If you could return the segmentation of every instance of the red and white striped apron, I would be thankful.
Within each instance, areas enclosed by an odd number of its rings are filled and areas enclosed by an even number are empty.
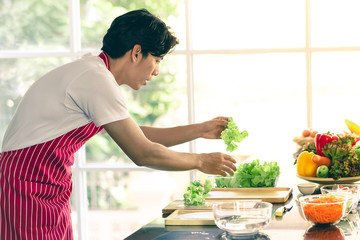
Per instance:
[[[96,127],[93,122],[73,130],[53,140],[22,149],[0,153],[0,240],[25,239],[52,239],[56,240],[65,239],[73,239],[73,233],[70,212],[70,197],[72,190],[72,174],[71,167],[74,162],[74,153],[88,140],[93,136],[102,130],[102,127]],[[102,52],[99,56],[103,59],[108,67],[108,59]]]
[[[73,232],[71,224],[70,209],[70,197],[72,189],[71,168],[74,162],[74,154],[87,140],[100,131],[103,127],[96,127],[94,123],[83,126],[53,140],[23,149],[1,153],[0,158],[0,217],[1,221],[0,230],[0,235],[2,240],[18,239],[52,239],[56,240],[65,239],[73,239]]]

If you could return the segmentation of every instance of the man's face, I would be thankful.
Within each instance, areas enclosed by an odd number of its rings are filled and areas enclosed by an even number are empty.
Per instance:
[[[135,90],[139,89],[147,84],[147,81],[151,81],[153,76],[157,76],[159,73],[159,65],[162,59],[162,57],[156,57],[150,54],[149,53],[147,57],[144,57],[143,57],[142,53],[137,56],[140,57],[138,64],[135,67],[133,73],[133,81],[128,85]]]

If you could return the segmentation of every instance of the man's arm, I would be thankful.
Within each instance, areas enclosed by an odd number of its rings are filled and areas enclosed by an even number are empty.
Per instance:
[[[168,128],[162,128],[142,126],[140,127],[143,132],[148,139],[154,142],[159,143],[167,147],[176,145],[184,143],[201,137],[211,139],[219,139],[221,134],[228,122],[226,117],[218,117],[211,120],[201,123],[187,125]]]
[[[118,145],[129,157],[136,165],[149,167],[163,170],[178,171],[196,169],[208,174],[216,174],[225,176],[227,172],[232,175],[236,168],[234,164],[237,161],[230,156],[222,153],[207,153],[200,154],[180,152],[173,151],[160,144],[153,142],[146,138],[143,132],[131,118],[126,119],[106,124],[103,126],[107,132]]]

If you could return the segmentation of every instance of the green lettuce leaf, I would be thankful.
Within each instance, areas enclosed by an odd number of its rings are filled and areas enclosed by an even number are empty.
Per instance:
[[[265,162],[262,164],[260,164],[260,160],[256,159],[249,163],[244,163],[239,165],[236,171],[232,177],[230,175],[226,177],[218,176],[215,179],[216,187],[221,188],[235,188],[258,187],[275,187],[276,181],[280,173],[280,168],[275,161],[271,162]]]
[[[235,151],[238,147],[236,143],[240,143],[243,140],[248,136],[248,132],[245,130],[241,132],[239,130],[232,118],[230,117],[228,120],[228,124],[225,129],[221,134],[221,137],[226,145],[227,145],[226,151],[231,152]]]
[[[183,194],[184,199],[183,200],[185,205],[188,206],[200,206],[205,204],[205,199],[208,194],[208,192],[212,189],[212,185],[210,180],[206,179],[204,184],[203,184],[198,180],[191,182],[187,189],[187,192]]]

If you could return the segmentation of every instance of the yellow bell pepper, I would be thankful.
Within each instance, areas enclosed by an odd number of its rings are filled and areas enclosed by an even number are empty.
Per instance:
[[[304,151],[298,156],[297,163],[297,171],[298,175],[308,177],[316,177],[316,171],[318,167],[318,164],[314,163],[311,159],[312,157],[315,153]]]

